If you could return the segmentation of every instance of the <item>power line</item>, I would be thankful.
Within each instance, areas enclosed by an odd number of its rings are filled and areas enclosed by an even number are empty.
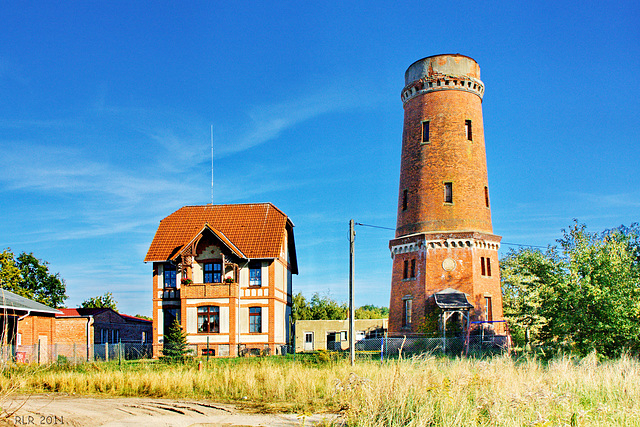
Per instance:
[[[530,247],[534,248],[547,249],[547,247],[545,246],[540,246],[524,244],[512,243],[505,242],[501,242],[501,245],[513,246],[524,247]]]
[[[357,225],[367,227],[382,229],[395,231],[395,229],[393,228],[386,227],[374,225],[365,224],[356,222],[355,225]]]

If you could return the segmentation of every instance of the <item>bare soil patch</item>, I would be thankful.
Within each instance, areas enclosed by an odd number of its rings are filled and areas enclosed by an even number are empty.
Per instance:
[[[4,411],[13,414],[8,419],[9,425],[22,426],[42,426],[46,425],[71,426],[148,426],[159,427],[166,426],[195,427],[267,426],[282,427],[319,425],[336,417],[329,414],[316,414],[304,417],[297,414],[261,414],[251,413],[234,405],[217,403],[205,400],[186,400],[143,398],[116,398],[82,397],[52,394],[50,395],[15,396],[6,397],[2,404]]]

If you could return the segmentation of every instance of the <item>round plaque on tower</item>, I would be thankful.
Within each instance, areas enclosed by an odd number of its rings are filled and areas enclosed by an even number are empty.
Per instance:
[[[442,262],[442,266],[445,271],[451,271],[455,269],[456,263],[453,259],[449,258],[447,258]]]

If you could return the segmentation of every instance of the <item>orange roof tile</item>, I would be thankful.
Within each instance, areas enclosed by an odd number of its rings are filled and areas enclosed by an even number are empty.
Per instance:
[[[191,241],[197,233],[201,232],[206,225],[222,234],[248,258],[275,258],[279,256],[286,232],[291,233],[289,239],[293,240],[292,228],[293,224],[283,212],[270,203],[244,204],[189,206],[183,207],[162,220],[152,242],[144,261],[166,261],[181,250],[183,246]],[[295,259],[295,253],[291,256]]]

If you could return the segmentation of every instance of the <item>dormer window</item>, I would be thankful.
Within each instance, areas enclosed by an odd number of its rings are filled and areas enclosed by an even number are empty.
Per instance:
[[[249,271],[250,275],[249,284],[251,286],[261,286],[261,275],[262,263],[260,262],[251,262],[249,266]]]
[[[209,262],[204,264],[204,283],[222,283],[222,264],[219,260],[214,262]]]

